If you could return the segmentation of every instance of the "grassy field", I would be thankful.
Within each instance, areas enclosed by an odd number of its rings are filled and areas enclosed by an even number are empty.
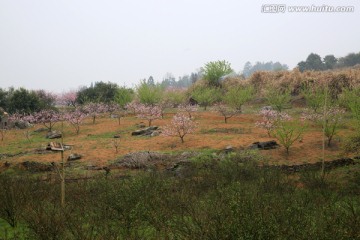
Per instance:
[[[194,134],[185,136],[185,143],[181,143],[179,138],[162,136],[150,137],[139,137],[131,136],[131,132],[137,129],[136,125],[142,121],[133,116],[127,116],[121,120],[121,125],[117,124],[117,119],[110,119],[108,115],[97,118],[93,125],[91,119],[87,119],[81,127],[80,134],[76,135],[71,126],[64,124],[64,143],[72,146],[72,150],[65,152],[65,158],[72,153],[78,153],[84,156],[79,162],[88,165],[105,166],[120,156],[130,152],[145,151],[158,151],[162,152],[177,151],[197,151],[207,149],[223,149],[229,145],[242,150],[257,141],[265,141],[274,139],[267,136],[266,131],[255,126],[255,122],[260,119],[256,107],[246,107],[244,113],[232,118],[225,124],[222,116],[215,112],[209,111],[201,111],[195,114],[195,120],[199,123],[199,127]],[[10,130],[0,144],[0,154],[19,154],[19,155],[2,159],[14,164],[25,161],[50,162],[61,160],[56,154],[39,154],[34,151],[38,149],[44,149],[49,140],[45,138],[46,132],[36,133],[32,131],[43,126],[38,125],[30,129],[31,133],[30,142],[24,137],[24,130]],[[319,161],[322,156],[321,150],[322,146],[322,135],[321,128],[310,123],[301,140],[296,142],[290,150],[290,155],[286,156],[284,147],[268,151],[264,151],[263,155],[274,164],[296,164]],[[346,124],[340,129],[338,134],[335,138],[331,147],[326,149],[325,154],[328,161],[344,156],[341,150],[341,141],[353,131],[350,120],[347,120]],[[164,119],[155,120],[152,124],[161,127],[169,123],[174,113],[174,109],[165,114]],[[113,135],[120,134],[118,154],[115,152]],[[298,115],[301,109],[289,109],[293,115]],[[58,123],[54,128],[60,130],[62,124]]]

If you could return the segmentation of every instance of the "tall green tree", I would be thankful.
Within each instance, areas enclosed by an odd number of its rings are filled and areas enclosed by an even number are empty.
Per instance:
[[[334,55],[326,55],[323,60],[325,67],[325,69],[333,69],[335,66],[338,60],[337,59]]]
[[[35,92],[34,91],[30,91],[24,88],[20,88],[13,91],[10,96],[9,99],[8,111],[11,113],[19,112],[24,113],[30,113],[34,112],[42,110],[41,109],[41,102],[39,98]]]
[[[241,111],[242,106],[253,98],[254,91],[253,87],[249,86],[236,86],[228,89],[224,96],[224,102],[230,107],[235,109],[239,111]]]
[[[206,63],[204,67],[204,73],[203,78],[207,81],[210,86],[220,86],[220,79],[223,75],[224,76],[233,72],[233,70],[230,63],[224,60],[223,61],[219,61],[211,62]]]
[[[303,61],[299,62],[298,65],[300,71],[313,70],[317,71],[324,70],[325,68],[325,66],[320,56],[320,55],[314,53],[310,53],[305,62]]]
[[[88,102],[96,102],[109,103],[113,101],[114,101],[115,96],[119,87],[116,83],[112,83],[110,82],[106,83],[101,81],[100,82],[96,82],[93,86],[93,84],[89,87],[85,87],[77,92],[77,102],[81,104],[84,104]]]
[[[200,87],[196,87],[191,94],[192,98],[196,100],[200,106],[204,107],[204,110],[206,110],[208,106],[211,106],[212,104],[221,100],[221,96],[222,94],[219,88],[212,87],[198,86]]]
[[[136,88],[136,93],[140,103],[147,105],[152,105],[152,106],[158,103],[162,100],[163,94],[163,89],[161,86],[157,85],[150,85],[144,80],[140,82],[140,83]]]
[[[120,87],[117,91],[115,95],[115,102],[122,108],[124,108],[126,104],[131,102],[133,100],[134,96],[134,91],[131,89],[126,88],[124,87]]]
[[[339,59],[338,64],[339,67],[349,67],[354,66],[358,64],[360,64],[360,52],[358,53],[351,53],[347,55],[346,56]]]
[[[9,91],[7,91],[4,89],[0,88],[0,108],[2,108],[6,111],[8,107],[9,103]]]

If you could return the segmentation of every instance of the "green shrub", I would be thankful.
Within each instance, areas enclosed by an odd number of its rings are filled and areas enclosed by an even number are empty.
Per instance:
[[[346,137],[342,145],[342,147],[345,153],[351,153],[360,154],[360,133],[357,133],[357,134]]]
[[[270,105],[276,110],[280,112],[286,108],[288,108],[290,104],[291,96],[291,91],[288,89],[285,90],[273,88],[274,87],[271,87],[267,89],[265,93],[265,97],[269,105]]]

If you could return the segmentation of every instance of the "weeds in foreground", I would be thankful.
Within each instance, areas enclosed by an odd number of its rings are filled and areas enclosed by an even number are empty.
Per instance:
[[[59,184],[46,182],[24,177],[0,175],[0,218],[7,221],[7,226],[0,224],[0,239],[15,239],[246,239],[358,239],[360,235],[358,224],[360,216],[360,201],[358,189],[359,179],[357,174],[342,185],[336,185],[327,178],[319,178],[318,172],[302,172],[299,179],[296,175],[290,175],[270,167],[259,167],[259,159],[256,153],[248,152],[243,154],[232,153],[219,160],[211,153],[196,158],[187,165],[182,165],[174,171],[156,172],[143,172],[130,178],[122,179],[109,177],[86,181],[73,182],[67,185],[67,203],[65,207],[60,207]],[[4,228],[8,229],[5,237]],[[20,233],[15,238],[14,232]]]

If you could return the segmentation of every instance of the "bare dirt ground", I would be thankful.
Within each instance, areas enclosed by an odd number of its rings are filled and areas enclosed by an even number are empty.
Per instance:
[[[76,135],[72,127],[64,123],[64,143],[72,146],[72,150],[65,151],[65,157],[75,152],[84,156],[79,162],[83,164],[91,165],[104,166],[110,163],[120,156],[131,152],[144,151],[161,151],[165,152],[201,150],[206,149],[222,149],[230,145],[236,148],[245,149],[255,141],[266,141],[276,139],[267,136],[266,131],[255,126],[255,122],[261,118],[256,114],[242,114],[229,119],[225,125],[223,117],[214,112],[207,111],[195,113],[195,119],[199,124],[198,128],[194,134],[185,136],[185,142],[181,143],[179,138],[163,136],[149,137],[145,136],[131,136],[131,132],[138,129],[135,125],[144,121],[133,116],[129,116],[121,119],[122,124],[118,125],[117,119],[111,119],[108,115],[97,118],[93,125],[91,119],[87,119],[81,127],[80,134]],[[6,158],[0,161],[7,161],[13,164],[26,161],[46,162],[55,162],[60,161],[60,154],[38,154],[30,151],[45,147],[49,141],[60,141],[59,139],[51,140],[45,138],[45,132],[33,134],[30,142],[23,136],[24,130],[11,130],[6,135],[4,141],[0,142],[0,154],[12,154],[24,152],[28,153]],[[322,156],[322,135],[320,127],[309,126],[301,141],[297,141],[290,149],[290,154],[287,158],[283,147],[271,150],[260,151],[272,164],[296,164],[318,162]],[[326,149],[325,154],[328,161],[344,156],[339,146],[341,137],[335,137],[332,147]],[[170,122],[173,113],[167,113],[163,119],[155,120],[152,125],[162,127]],[[339,136],[343,136],[349,133],[352,129],[341,129]],[[118,153],[115,152],[114,141],[119,141]],[[55,124],[55,129],[61,129],[61,123]],[[120,140],[112,138],[116,134],[120,134]],[[43,126],[38,125],[33,127],[31,131]]]

